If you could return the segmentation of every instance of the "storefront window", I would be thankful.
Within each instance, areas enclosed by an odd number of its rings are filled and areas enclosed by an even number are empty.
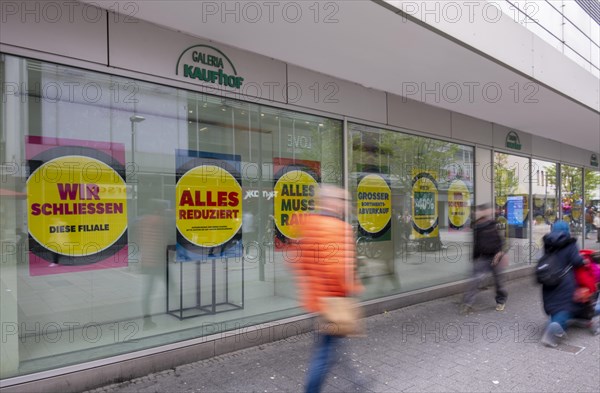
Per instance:
[[[584,212],[582,168],[566,165],[561,165],[561,203],[562,219],[570,225],[571,235],[577,238],[579,249],[583,246],[584,229],[585,229]]]
[[[312,189],[320,182],[342,185],[342,121],[181,90],[7,55],[0,64],[2,82],[27,87],[16,94],[3,94],[1,146],[4,180],[0,196],[2,249],[0,283],[3,335],[0,353],[0,378],[6,378],[225,331],[300,314],[286,252],[296,234],[289,228],[314,205],[312,192],[298,195],[297,190]]]
[[[532,260],[536,260],[543,254],[543,244],[542,239],[544,235],[550,232],[552,224],[555,222],[559,214],[559,202],[557,182],[557,164],[534,159],[532,161],[532,181],[531,185],[532,189],[532,225],[533,247]]]
[[[350,188],[354,201],[352,222],[356,232],[359,258],[359,272],[370,297],[425,287],[464,278],[469,271],[471,234],[469,214],[473,199],[472,172],[472,148],[452,143],[354,124],[350,124],[349,161]]]
[[[495,216],[498,226],[506,241],[510,264],[513,265],[529,263],[531,251],[529,240],[529,232],[531,223],[529,211],[530,207],[529,198],[529,192],[531,173],[530,161],[528,158],[498,152],[494,154],[494,186]]]
[[[584,169],[584,177],[585,199],[584,197],[585,213],[584,218],[586,235],[584,241],[584,245],[586,249],[600,249],[600,172],[594,170]]]

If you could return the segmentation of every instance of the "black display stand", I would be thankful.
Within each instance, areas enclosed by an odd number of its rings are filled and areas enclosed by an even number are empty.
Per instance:
[[[212,258],[204,260],[190,261],[178,261],[176,257],[176,245],[169,245],[166,250],[167,306],[167,313],[181,320],[191,318],[207,315],[213,315],[222,312],[238,310],[244,308],[244,260],[241,256],[241,303],[237,304],[230,302],[229,289],[229,258]],[[190,266],[191,264],[195,265],[195,288],[193,292],[195,293],[195,301],[193,306],[184,307],[184,275],[183,271],[185,266]],[[217,261],[224,262],[225,268],[224,302],[217,302],[217,290],[216,286],[217,272]],[[201,292],[202,282],[201,270],[203,264],[211,264],[211,275],[210,279],[211,285],[209,299],[204,299]],[[170,308],[170,285],[171,281],[179,283],[179,296],[178,303],[179,307]],[[176,276],[171,279],[169,270],[172,264],[177,264],[179,270]],[[171,254],[175,258],[170,258]]]

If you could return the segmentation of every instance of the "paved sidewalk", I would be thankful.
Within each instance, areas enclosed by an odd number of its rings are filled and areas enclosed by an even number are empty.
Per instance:
[[[600,336],[592,336],[586,328],[571,328],[567,340],[555,350],[538,343],[547,320],[542,310],[540,288],[531,284],[533,279],[525,278],[508,282],[509,297],[505,311],[497,313],[491,289],[481,292],[477,298],[476,312],[465,316],[458,315],[459,295],[376,315],[367,319],[369,333],[367,338],[347,339],[337,355],[348,360],[338,363],[329,373],[324,392],[597,392],[600,385]],[[100,392],[297,392],[302,390],[308,359],[314,339],[314,334],[307,334],[221,356],[91,391]]]

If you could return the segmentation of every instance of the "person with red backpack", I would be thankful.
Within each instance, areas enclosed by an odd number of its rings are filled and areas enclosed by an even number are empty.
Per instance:
[[[569,321],[577,310],[574,298],[577,285],[574,270],[583,265],[583,258],[579,253],[575,238],[571,237],[569,226],[566,222],[560,220],[555,222],[550,233],[543,237],[544,249],[544,254],[556,254],[554,260],[560,265],[556,267],[560,273],[560,278],[557,284],[549,285],[542,285],[542,295],[544,311],[551,319],[541,339],[542,344],[555,348],[558,344],[558,339],[564,336]]]

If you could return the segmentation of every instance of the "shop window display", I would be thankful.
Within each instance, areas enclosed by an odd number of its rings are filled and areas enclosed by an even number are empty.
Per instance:
[[[498,228],[505,240],[510,265],[516,265],[529,263],[531,255],[534,251],[529,241],[531,224],[530,203],[530,194],[531,164],[529,158],[497,152],[494,153],[493,176],[495,211],[495,217]]]
[[[351,218],[357,236],[358,264],[359,273],[367,289],[367,296],[375,297],[453,281],[466,277],[470,267],[472,234],[470,228],[470,213],[473,201],[473,151],[471,147],[403,133],[354,124],[350,124],[349,157],[349,188],[353,197],[353,206]]]
[[[2,162],[11,169],[0,194],[2,244],[12,245],[3,248],[0,281],[2,293],[0,323],[13,328],[1,344],[0,377],[5,378],[63,366],[267,322],[302,313],[297,302],[289,264],[294,253],[289,248],[297,236],[289,225],[311,210],[313,194],[297,192],[324,182],[342,185],[342,121],[223,98],[33,60],[4,56],[0,66],[2,80],[32,86],[18,95],[6,95],[0,108],[2,116]],[[167,307],[190,309],[191,318],[180,318],[181,313],[167,313]]]

